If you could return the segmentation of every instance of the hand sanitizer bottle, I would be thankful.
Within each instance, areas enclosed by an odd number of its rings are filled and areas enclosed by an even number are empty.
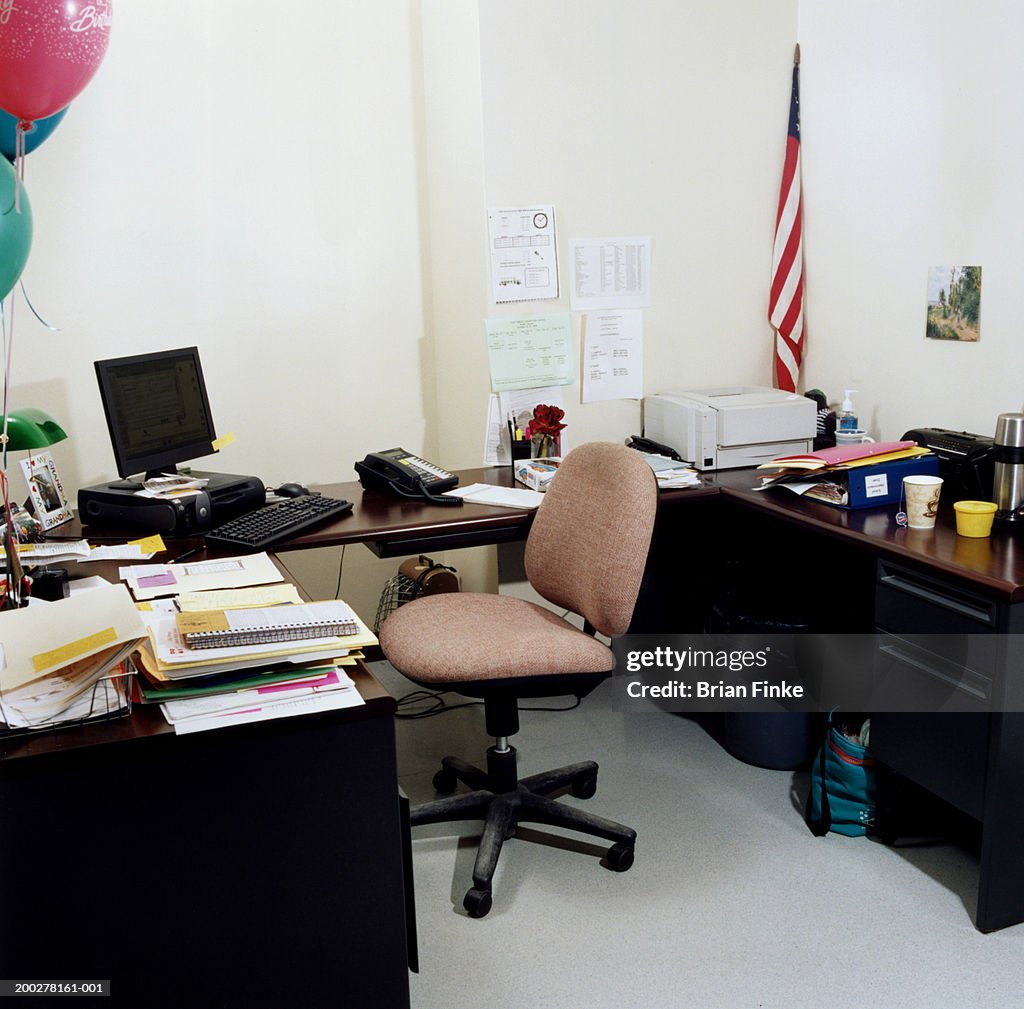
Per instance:
[[[859,429],[858,421],[858,417],[854,409],[851,396],[857,393],[857,390],[844,390],[844,398],[838,418],[838,431],[853,431]]]

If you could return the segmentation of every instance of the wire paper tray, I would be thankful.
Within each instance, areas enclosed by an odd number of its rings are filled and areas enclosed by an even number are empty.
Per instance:
[[[5,708],[2,692],[0,692],[0,737],[7,737],[66,728],[102,721],[110,721],[129,717],[132,710],[132,679],[138,672],[130,659],[124,659],[116,669],[100,678],[65,711],[49,719],[27,725],[7,725],[9,713]]]

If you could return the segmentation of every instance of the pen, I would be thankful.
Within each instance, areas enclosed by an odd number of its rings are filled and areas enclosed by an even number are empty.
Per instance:
[[[202,548],[197,547],[188,550],[167,562],[170,564],[175,564],[191,557],[199,553]]]

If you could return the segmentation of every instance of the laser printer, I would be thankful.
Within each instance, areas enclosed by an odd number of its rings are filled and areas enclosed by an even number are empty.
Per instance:
[[[817,407],[814,401],[801,395],[767,387],[738,385],[654,394],[644,398],[644,437],[672,448],[699,471],[757,466],[778,456],[812,451],[816,428]]]

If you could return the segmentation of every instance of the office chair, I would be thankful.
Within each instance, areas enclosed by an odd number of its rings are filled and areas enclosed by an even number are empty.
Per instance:
[[[518,779],[515,749],[507,739],[519,730],[518,699],[574,694],[582,698],[607,676],[615,665],[611,649],[594,636],[595,630],[612,638],[627,631],[642,581],[657,509],[657,486],[651,467],[637,451],[613,443],[588,443],[577,448],[565,458],[533,520],[525,550],[526,573],[533,588],[552,604],[584,617],[584,631],[547,609],[516,597],[477,593],[453,593],[424,597],[400,607],[386,619],[378,634],[383,652],[395,668],[420,685],[483,699],[487,733],[496,741],[487,751],[486,771],[455,757],[445,757],[432,782],[443,797],[412,809],[411,825],[480,819],[485,821],[470,888],[462,904],[471,917],[481,918],[490,911],[492,880],[502,845],[521,821],[562,826],[613,842],[604,859],[607,868],[623,872],[632,866],[636,833],[630,828],[554,800],[568,791],[577,798],[590,799],[596,792],[598,764],[589,760]],[[460,780],[473,791],[453,795]]]

